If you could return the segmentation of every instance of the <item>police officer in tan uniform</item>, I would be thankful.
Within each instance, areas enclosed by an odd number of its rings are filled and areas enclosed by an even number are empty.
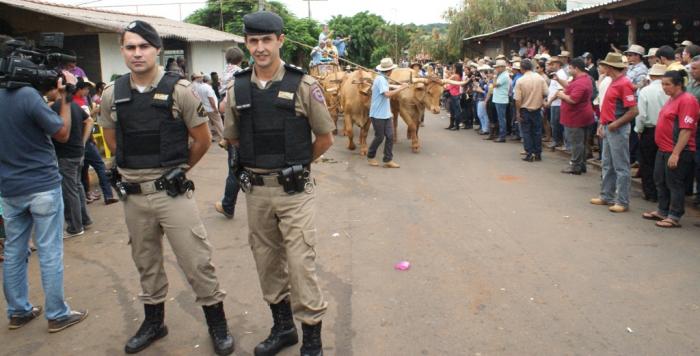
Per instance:
[[[270,304],[274,324],[268,338],[255,347],[255,356],[274,355],[284,348],[299,343],[293,316],[302,323],[303,337],[301,356],[322,356],[321,321],[327,307],[318,283],[315,261],[316,231],[314,221],[315,182],[310,176],[310,165],[332,145],[334,124],[327,109],[321,88],[315,80],[297,68],[284,63],[280,60],[280,50],[285,40],[282,19],[274,13],[263,11],[246,15],[243,20],[246,45],[254,60],[254,66],[236,74],[235,79],[228,89],[224,136],[230,143],[239,148],[241,172],[239,178],[242,190],[246,193],[250,244],[256,264],[264,300]]]
[[[196,295],[196,301],[203,309],[217,355],[230,355],[234,349],[234,341],[228,330],[223,304],[225,293],[220,288],[211,259],[212,247],[207,239],[207,233],[200,219],[193,195],[194,183],[187,179],[184,172],[194,166],[206,152],[212,142],[207,117],[189,82],[172,73],[163,72],[156,61],[162,47],[161,39],[153,27],[143,21],[134,21],[127,26],[120,38],[121,52],[130,71],[104,89],[100,121],[108,147],[115,153],[118,173],[114,172],[113,183],[124,203],[125,218],[129,233],[133,260],[139,272],[142,290],[140,297],[144,304],[145,318],[137,333],[125,345],[125,353],[136,353],[146,348],[154,341],[167,335],[168,330],[164,323],[164,304],[169,284],[163,266],[163,236],[166,236],[178,261]],[[120,173],[121,181],[115,178]]]

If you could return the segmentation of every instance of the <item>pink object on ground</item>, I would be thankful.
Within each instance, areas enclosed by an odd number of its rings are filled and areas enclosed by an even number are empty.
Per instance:
[[[394,267],[396,270],[403,271],[410,269],[410,262],[406,261],[403,261],[396,263]]]

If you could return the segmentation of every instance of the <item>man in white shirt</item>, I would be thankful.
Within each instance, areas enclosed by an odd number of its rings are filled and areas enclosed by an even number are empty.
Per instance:
[[[214,142],[219,142],[223,137],[223,123],[218,108],[218,104],[216,95],[210,84],[211,80],[208,76],[205,77],[200,71],[192,75],[192,81],[195,86],[194,87],[196,93],[202,103],[203,108],[206,112],[209,119],[210,127],[214,129],[213,138]]]
[[[649,73],[651,83],[639,91],[638,102],[639,113],[636,118],[634,130],[638,135],[639,140],[640,154],[639,161],[640,167],[639,169],[642,180],[643,198],[650,201],[657,201],[657,192],[653,176],[655,157],[658,149],[655,140],[655,129],[660,110],[668,100],[669,96],[665,94],[661,84],[661,79],[666,71],[666,66],[662,64],[655,64]]]
[[[564,128],[560,123],[560,114],[561,100],[557,98],[557,92],[564,89],[568,82],[568,75],[562,68],[562,62],[560,58],[556,56],[550,59],[547,64],[548,68],[548,72],[551,79],[549,86],[548,95],[545,106],[550,108],[550,121],[552,129],[552,141],[549,147],[552,150],[563,145],[564,135]]]

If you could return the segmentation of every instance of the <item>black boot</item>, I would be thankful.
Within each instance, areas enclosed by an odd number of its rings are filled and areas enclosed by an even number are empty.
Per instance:
[[[270,304],[274,324],[268,337],[262,342],[255,347],[254,354],[257,356],[270,356],[275,355],[283,349],[298,343],[298,337],[297,330],[294,323],[293,316],[289,300],[286,299],[281,302],[276,304]]]
[[[157,340],[164,337],[168,334],[168,330],[164,323],[164,303],[154,304],[144,304],[145,318],[143,322],[135,335],[129,339],[125,347],[125,353],[132,354],[139,352],[146,348],[152,343]]]
[[[313,325],[302,324],[303,336],[303,342],[300,351],[300,356],[323,356],[321,334],[322,322],[317,323],[319,324]]]
[[[203,306],[204,312],[208,327],[208,330],[213,342],[215,353],[218,355],[229,355],[233,353],[234,349],[234,340],[228,329],[226,318],[222,301],[218,303],[210,306]]]
[[[450,118],[450,125],[446,128],[444,129],[451,130],[455,127],[455,119],[451,117]]]

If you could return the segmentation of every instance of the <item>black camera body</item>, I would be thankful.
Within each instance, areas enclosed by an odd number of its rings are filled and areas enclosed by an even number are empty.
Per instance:
[[[57,81],[62,75],[58,67],[63,64],[76,61],[76,57],[62,53],[63,33],[42,33],[39,47],[33,47],[24,41],[15,39],[7,41],[3,44],[3,53],[0,53],[0,88],[14,89],[27,86],[31,86],[40,91],[44,92],[55,87]],[[75,90],[68,85],[66,90],[70,95]]]

